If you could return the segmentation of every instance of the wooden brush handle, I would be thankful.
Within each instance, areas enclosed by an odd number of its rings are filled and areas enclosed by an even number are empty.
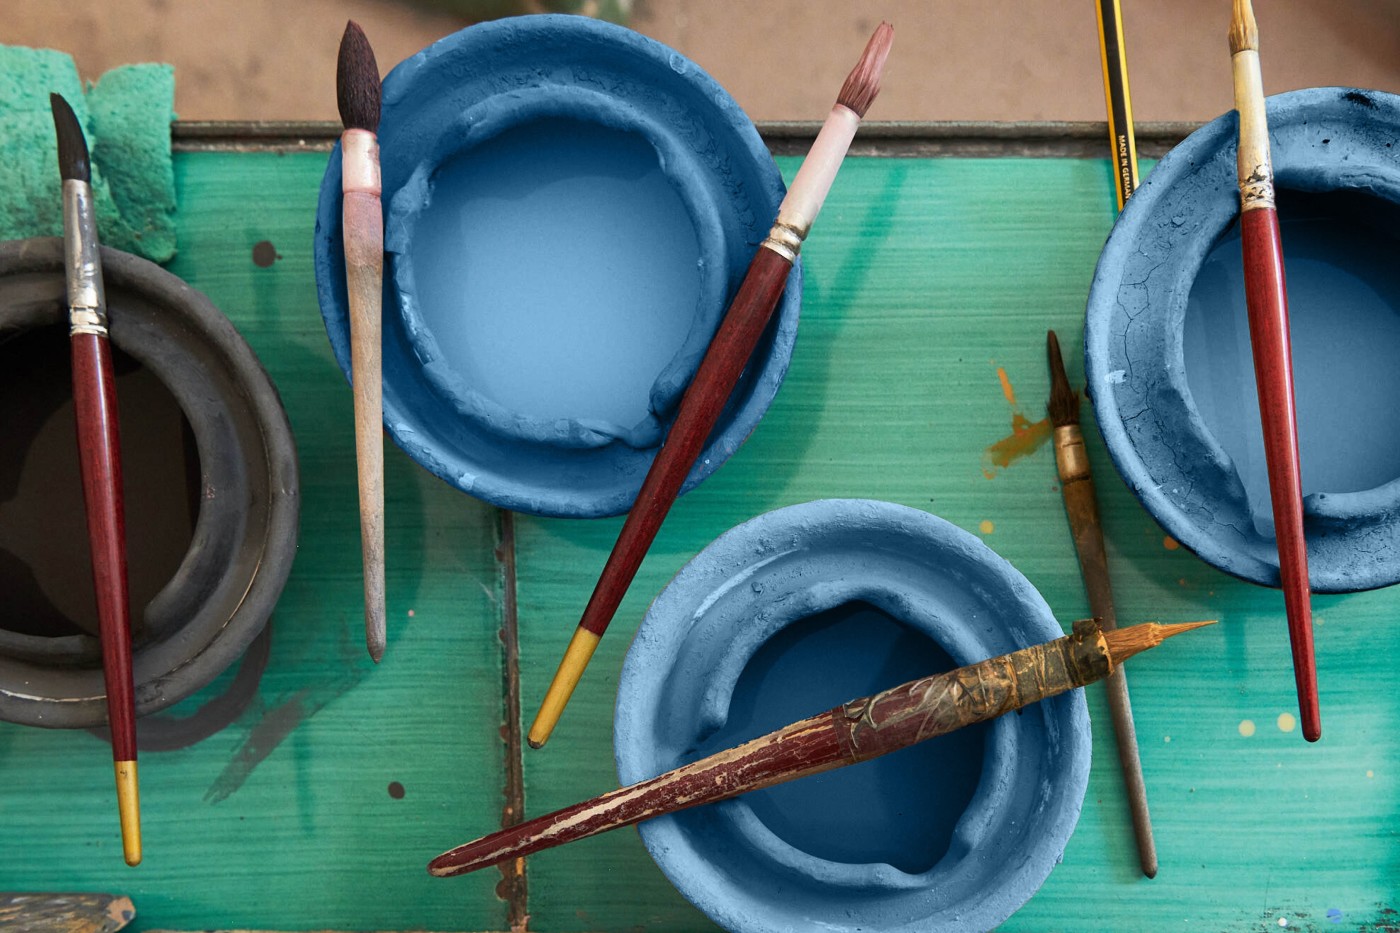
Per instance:
[[[381,332],[383,241],[382,210],[379,196],[361,191],[344,193],[343,212],[349,315],[364,589],[366,639],[369,652],[376,662],[383,656],[386,640],[386,623]]]
[[[1303,732],[1311,742],[1320,735],[1320,713],[1312,635],[1308,566],[1303,520],[1301,476],[1297,440],[1289,327],[1282,252],[1277,213],[1272,207],[1245,210],[1241,217],[1243,265],[1251,342],[1258,393],[1271,500]]]
[[[785,285],[792,262],[767,247],[760,247],[745,277],[680,404],[678,413],[643,483],[578,626],[600,637],[606,630],[660,526],[710,434],[769,321]]]
[[[70,339],[79,455],[103,658],[103,666],[114,761],[135,761],[136,752],[128,589],[117,405],[109,344],[105,338],[90,334],[76,334]]]

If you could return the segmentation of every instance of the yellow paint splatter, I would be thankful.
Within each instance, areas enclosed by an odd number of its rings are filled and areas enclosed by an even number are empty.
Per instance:
[[[1247,738],[1253,736],[1256,730],[1255,724],[1252,720],[1247,719],[1240,721],[1238,728],[1240,735]]]
[[[1367,770],[1366,775],[1367,778],[1370,779],[1374,778],[1374,770]]]
[[[1277,724],[1279,729],[1286,733],[1292,732],[1296,727],[1297,723],[1296,719],[1291,713],[1285,712],[1279,715],[1277,719]]]
[[[995,526],[993,522],[989,520],[984,520],[980,522],[979,527],[980,532],[985,535],[993,533],[995,529]]]
[[[1163,539],[1163,547],[1169,551],[1174,551],[1180,548],[1179,542],[1170,536],[1165,536]]]

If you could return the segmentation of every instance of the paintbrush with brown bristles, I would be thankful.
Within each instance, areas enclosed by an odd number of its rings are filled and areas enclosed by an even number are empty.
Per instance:
[[[1116,616],[1107,565],[1105,546],[1095,490],[1080,423],[1080,400],[1067,378],[1057,336],[1053,330],[1047,333],[1047,351],[1051,380],[1051,393],[1047,408],[1052,422],[1054,449],[1063,500],[1092,613],[1106,632],[1116,630]],[[1148,878],[1156,877],[1158,863],[1126,678],[1120,668],[1104,679],[1104,683],[1142,871]]]
[[[1072,635],[902,685],[869,697],[861,698],[650,779],[502,830],[447,851],[430,862],[429,873],[440,877],[461,874],[659,816],[878,757],[955,730],[988,720],[1110,675],[1123,661],[1185,631],[1212,624],[1208,621],[1166,625],[1150,623],[1104,632],[1092,619],[1075,623]]]
[[[1316,742],[1322,734],[1314,652],[1302,487],[1295,410],[1289,322],[1282,249],[1258,49],[1258,28],[1249,0],[1234,0],[1230,37],[1235,103],[1239,118],[1237,170],[1241,202],[1240,227],[1246,303],[1282,589],[1289,632],[1302,731],[1305,741]]]
[[[66,290],[69,310],[73,392],[81,476],[91,556],[124,859],[132,867],[142,860],[130,616],[118,410],[110,346],[106,300],[87,145],[76,115],[61,94],[50,94],[62,188]]]
[[[777,219],[757,251],[743,281],[680,403],[674,422],[655,457],[529,731],[528,743],[536,749],[546,743],[659,529],[771,318],[796,257],[831,187],[860,122],[878,94],[883,70],[893,39],[893,27],[883,22],[871,37],[858,64],[848,76],[833,107],[780,206]]]
[[[364,588],[366,644],[370,655],[377,663],[385,652],[386,640],[381,318],[383,249],[383,224],[377,132],[381,107],[381,81],[372,48],[359,25],[350,20],[341,39],[337,71],[337,99],[344,130],[341,137],[343,209],[343,236],[348,298]]]

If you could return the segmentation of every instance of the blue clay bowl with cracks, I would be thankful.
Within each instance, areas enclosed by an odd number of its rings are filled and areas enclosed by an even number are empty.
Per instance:
[[[1172,537],[1221,570],[1260,584],[1278,586],[1279,572],[1243,291],[1236,177],[1237,118],[1233,111],[1202,127],[1164,157],[1129,201],[1104,247],[1089,294],[1085,338],[1086,380],[1102,435],[1117,468],[1150,513]],[[1400,264],[1400,96],[1349,88],[1314,88],[1272,96],[1267,103],[1287,283],[1309,567],[1313,590],[1346,593],[1400,582]]]
[[[627,511],[724,311],[774,217],[786,188],[752,122],[716,82],[681,54],[625,28],[577,16],[541,15],[486,22],[447,37],[397,66],[385,79],[380,139],[387,254],[383,341],[384,422],[393,440],[417,462],[456,487],[504,508],[549,516],[598,517]],[[718,468],[753,430],[782,383],[795,339],[800,302],[800,267],[794,269],[776,315],[685,485],[688,490]],[[322,313],[337,361],[349,376],[349,344],[341,228],[340,153],[336,147],[322,182],[316,233],[316,272]]]
[[[654,601],[625,659],[615,713],[615,751],[621,783],[633,783],[852,700],[914,679],[1062,637],[1063,632],[1042,598],[1021,574],[972,535],[923,511],[872,500],[820,500],[769,512],[723,534],[686,566]],[[641,823],[640,832],[649,853],[680,892],[718,924],[732,931],[959,931],[992,929],[1030,899],[1059,861],[1081,811],[1090,767],[1091,730],[1081,689],[870,761]]]

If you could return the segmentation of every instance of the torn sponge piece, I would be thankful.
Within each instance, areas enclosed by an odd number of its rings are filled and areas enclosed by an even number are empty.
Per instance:
[[[71,57],[58,51],[0,45],[0,137],[6,143],[6,158],[0,162],[0,240],[62,234],[61,191],[49,93],[60,93],[67,99],[84,128],[91,152],[92,184],[101,241],[105,244],[163,263],[174,257],[176,248],[174,175],[170,149],[170,124],[173,119],[173,68],[163,64],[123,65],[104,74],[96,85],[84,90]]]

